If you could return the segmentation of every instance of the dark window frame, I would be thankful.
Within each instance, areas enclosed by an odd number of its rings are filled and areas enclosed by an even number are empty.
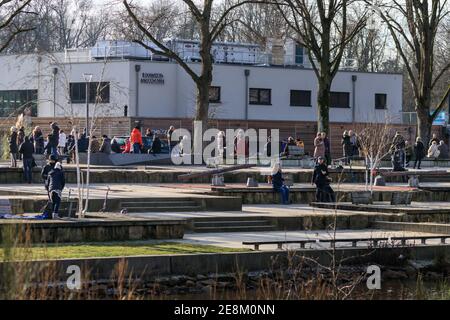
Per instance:
[[[110,103],[110,82],[103,82],[93,82],[89,83],[89,103],[95,104],[93,103],[105,104]],[[86,103],[86,82],[72,82],[69,86],[70,99],[71,103],[75,104],[79,104]],[[97,91],[100,84],[100,97],[97,96]]]
[[[7,117],[13,115],[15,115],[17,111],[23,112],[26,108],[31,108],[31,116],[37,116],[38,90],[34,89],[28,89],[24,90],[0,90],[0,117]]]
[[[312,98],[311,100],[312,95],[312,91],[310,90],[290,90],[290,106],[293,107],[312,107]],[[296,102],[295,100],[294,94],[297,94],[295,93],[306,94],[309,96],[307,97],[302,97],[309,101],[308,103],[302,103],[302,98],[298,100],[300,100],[300,102]]]
[[[261,105],[268,106],[272,105],[272,89],[264,88],[250,88],[248,93],[249,95],[249,104],[252,105]],[[268,102],[264,102],[261,94],[263,92],[268,92]],[[257,99],[257,101],[251,101],[251,93],[252,91],[256,91]]]
[[[340,92],[332,91],[334,92],[330,92],[330,108],[349,109],[351,108],[350,101],[350,92]],[[338,103],[335,103],[334,99],[338,99]]]
[[[217,104],[221,103],[221,87],[219,86],[210,86],[209,90],[209,103]],[[217,95],[217,99],[211,99],[211,90],[214,90],[212,89],[216,89],[218,93]]]
[[[386,93],[375,93],[375,109],[378,110],[387,110],[387,98],[388,98]],[[379,97],[383,97],[384,101],[384,105],[381,105],[379,104],[380,100],[378,100]]]

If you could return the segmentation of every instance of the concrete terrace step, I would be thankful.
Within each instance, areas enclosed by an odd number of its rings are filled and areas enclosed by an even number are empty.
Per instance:
[[[161,212],[195,212],[204,211],[204,210],[202,206],[172,206],[168,202],[167,206],[155,207],[122,207],[127,209],[129,213],[142,213]]]
[[[194,227],[195,229],[200,228],[208,228],[208,227],[212,228],[233,227],[239,227],[246,226],[244,227],[257,226],[272,226],[270,222],[266,220],[252,220],[250,221],[218,221],[200,222],[196,222],[194,223]]]
[[[122,208],[137,208],[148,207],[152,208],[169,207],[181,207],[198,206],[196,202],[194,201],[160,201],[156,202],[122,202],[121,204]]]
[[[257,232],[272,231],[276,231],[276,230],[275,226],[270,225],[268,226],[231,226],[225,227],[227,226],[219,227],[203,227],[195,228],[193,231],[196,233],[209,233],[230,232]]]

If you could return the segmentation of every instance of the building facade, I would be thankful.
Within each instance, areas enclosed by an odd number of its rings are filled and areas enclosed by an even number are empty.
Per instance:
[[[94,59],[91,50],[76,50],[63,53],[0,56],[0,117],[6,117],[29,106],[37,117],[84,117],[86,113],[86,92],[89,97],[89,114],[104,117],[163,118],[191,118],[195,112],[196,89],[194,83],[184,70],[174,62],[118,56],[107,59]],[[314,122],[317,118],[317,82],[314,71],[309,67],[290,65],[215,63],[213,73],[213,81],[210,94],[210,118],[215,119]],[[363,73],[346,70],[338,72],[333,82],[331,98],[330,121],[338,123],[362,123],[383,122],[402,123],[402,74]],[[192,68],[199,70],[199,62],[189,62]]]

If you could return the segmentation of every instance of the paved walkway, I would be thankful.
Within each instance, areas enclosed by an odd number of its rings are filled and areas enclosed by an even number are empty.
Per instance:
[[[183,242],[204,245],[211,245],[230,248],[253,248],[250,246],[243,246],[241,242],[248,241],[286,241],[303,240],[336,239],[370,238],[381,237],[425,236],[428,235],[434,236],[437,234],[432,234],[412,232],[404,232],[380,230],[372,230],[367,229],[363,230],[337,230],[335,238],[330,231],[323,230],[319,231],[302,231],[280,232],[253,232],[231,233],[215,233],[185,234]],[[306,246],[313,248],[329,248],[331,244],[323,243],[316,243]],[[277,249],[277,245],[266,245],[259,248],[267,251]],[[351,247],[351,243],[337,243],[336,247]],[[430,244],[440,244],[440,239],[426,241]],[[298,249],[301,245],[289,245],[284,248],[293,249]],[[367,247],[368,243],[361,242],[357,246]],[[419,245],[420,241],[415,240],[415,244]],[[408,244],[414,244],[414,241],[409,241]]]

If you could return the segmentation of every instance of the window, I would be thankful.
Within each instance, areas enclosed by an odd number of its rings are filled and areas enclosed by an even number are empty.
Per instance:
[[[302,45],[296,44],[295,49],[295,63],[298,64],[302,65],[304,62],[304,49]]]
[[[311,107],[311,91],[295,90],[291,90],[290,93],[290,106],[301,107]]]
[[[382,110],[387,109],[387,94],[381,94],[377,93],[376,95],[375,93],[375,109],[379,109]]]
[[[89,103],[109,103],[110,99],[110,86],[109,82],[91,82],[89,85]],[[72,103],[86,103],[86,83],[70,83],[70,98]]]
[[[350,94],[347,92],[331,92],[330,95],[330,107],[333,108],[350,108]]]
[[[209,102],[212,103],[220,103],[221,101],[221,87],[213,86],[212,85],[209,89]]]
[[[38,95],[37,90],[6,90],[4,91],[0,91],[0,117],[6,117],[13,116],[17,115],[21,113],[28,107],[31,111],[31,115],[36,117],[37,113],[37,97]]]
[[[271,89],[250,88],[249,93],[249,103],[253,105],[271,105]]]

